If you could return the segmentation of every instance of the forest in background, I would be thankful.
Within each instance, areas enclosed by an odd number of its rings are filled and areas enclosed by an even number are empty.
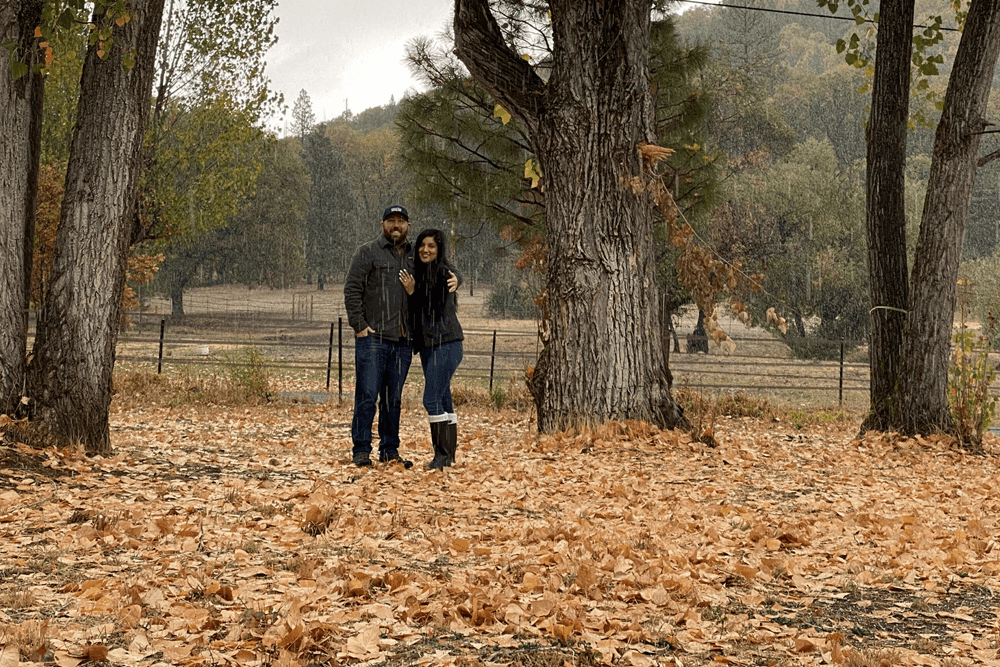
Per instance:
[[[152,278],[151,292],[170,296],[175,314],[182,314],[185,288],[228,283],[274,289],[309,283],[319,289],[341,278],[357,245],[376,235],[381,212],[392,201],[407,204],[416,229],[435,225],[451,231],[456,261],[469,276],[492,285],[496,316],[532,317],[541,283],[544,199],[523,133],[478,89],[448,54],[452,46],[428,41],[410,45],[412,66],[429,84],[429,92],[318,123],[305,90],[292,105],[284,139],[264,130],[262,119],[280,106],[263,82],[227,95],[210,95],[208,86],[179,85],[167,95],[172,70],[164,54],[151,139],[160,147],[143,183],[147,237],[136,246],[130,276],[133,288]],[[869,307],[864,226],[864,131],[870,96],[871,68],[849,66],[834,45],[855,30],[854,22],[835,19],[808,0],[758,3],[747,9],[687,4],[657,23],[653,43],[660,143],[677,151],[668,161],[676,173],[675,195],[684,215],[710,250],[763,279],[763,291],[747,299],[755,324],[766,325],[766,308],[777,307],[792,326],[780,334],[803,356],[817,353],[809,339],[863,339]],[[46,96],[36,272],[37,295],[45,281],[45,257],[54,236],[79,66],[82,46],[66,38],[49,78]],[[991,161],[979,169],[965,238],[963,270],[966,318],[981,322],[999,311],[1000,173]],[[946,31],[938,47],[943,57],[940,73],[915,87],[908,150],[908,237],[912,252],[929,168],[933,129],[959,33]],[[662,235],[661,286],[668,311],[692,301],[677,279],[676,255]],[[944,6],[921,2],[916,18],[942,13]],[[167,31],[161,53],[184,53]],[[189,26],[196,16],[177,16],[173,26]],[[535,66],[544,71],[544,53]]]

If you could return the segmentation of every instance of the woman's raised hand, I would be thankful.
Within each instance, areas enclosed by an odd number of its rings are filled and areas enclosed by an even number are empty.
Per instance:
[[[400,271],[399,276],[400,281],[407,293],[407,294],[412,295],[414,291],[415,281],[413,276],[405,269]]]

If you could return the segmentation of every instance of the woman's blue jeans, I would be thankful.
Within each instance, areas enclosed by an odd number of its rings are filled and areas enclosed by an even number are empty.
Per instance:
[[[463,350],[462,341],[454,341],[429,348],[422,349],[420,355],[425,381],[423,404],[429,415],[433,416],[454,412],[452,403],[451,380],[463,357]]]
[[[354,411],[352,426],[353,453],[370,453],[372,449],[372,434],[371,427],[378,408],[378,418],[379,450],[383,455],[398,452],[402,389],[412,360],[412,349],[408,341],[385,341],[371,334],[365,337],[355,339],[356,381]]]

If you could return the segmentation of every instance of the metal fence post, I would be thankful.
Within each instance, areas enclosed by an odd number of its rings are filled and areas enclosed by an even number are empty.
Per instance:
[[[334,323],[331,322],[330,331],[328,350],[327,370],[326,379],[326,391],[329,392],[330,388],[331,375],[332,357],[334,334]]]
[[[839,398],[838,405],[842,407],[843,401],[843,391],[844,369],[844,352],[845,346],[843,341],[841,341],[840,346],[839,376],[838,396]]]
[[[343,400],[343,319],[341,316],[338,320],[338,404],[342,404]]]
[[[492,345],[491,360],[490,365],[489,386],[489,390],[492,395],[493,388],[495,360],[497,337],[497,333],[495,329],[493,332]]]
[[[160,326],[159,344],[158,359],[157,370],[157,374],[161,374],[162,368],[163,349],[164,343],[165,323],[165,319],[161,319]]]

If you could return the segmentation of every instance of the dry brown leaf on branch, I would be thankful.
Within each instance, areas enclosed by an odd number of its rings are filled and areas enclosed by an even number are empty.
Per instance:
[[[639,144],[638,148],[645,172],[650,172],[654,171],[656,164],[668,158],[675,153],[675,150],[644,142]]]

